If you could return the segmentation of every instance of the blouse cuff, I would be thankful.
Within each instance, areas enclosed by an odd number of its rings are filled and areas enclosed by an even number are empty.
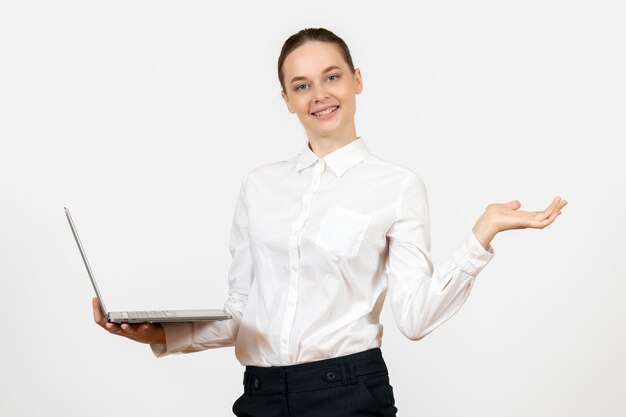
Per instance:
[[[486,250],[476,237],[471,229],[463,241],[461,245],[455,252],[453,256],[454,263],[462,270],[472,276],[477,276],[482,270],[491,260],[495,254],[494,249],[490,244]]]
[[[153,353],[157,358],[181,351],[192,343],[193,329],[193,323],[186,323],[161,323],[162,326],[165,332],[166,343],[162,344],[151,344],[150,346]]]

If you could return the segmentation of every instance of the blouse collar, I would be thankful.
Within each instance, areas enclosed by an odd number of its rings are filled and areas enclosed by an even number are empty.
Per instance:
[[[345,172],[365,159],[370,152],[361,136],[351,142],[339,148],[320,158],[310,149],[308,139],[299,157],[295,166],[295,170],[299,172],[303,169],[315,163],[318,159],[323,159],[326,165],[334,172],[337,177],[341,177]]]

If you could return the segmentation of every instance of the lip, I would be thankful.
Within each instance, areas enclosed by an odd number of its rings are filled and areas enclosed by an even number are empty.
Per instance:
[[[331,105],[329,106],[326,106],[326,107],[315,111],[311,113],[312,114],[310,115],[319,120],[324,120],[332,118],[340,109],[342,107],[338,105]],[[336,107],[336,109],[330,113],[323,116],[316,116],[314,113],[320,112],[332,107]]]

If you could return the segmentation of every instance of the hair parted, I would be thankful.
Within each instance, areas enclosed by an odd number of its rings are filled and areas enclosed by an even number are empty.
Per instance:
[[[278,77],[282,90],[286,92],[283,78],[284,76],[282,68],[285,60],[290,53],[297,48],[310,41],[317,41],[333,43],[338,46],[343,57],[352,73],[356,73],[349,49],[346,43],[338,36],[329,30],[322,28],[305,28],[290,36],[285,42],[281,50],[278,60]]]

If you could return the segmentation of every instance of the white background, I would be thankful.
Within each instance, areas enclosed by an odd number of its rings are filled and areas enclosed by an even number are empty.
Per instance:
[[[345,39],[363,76],[364,91],[357,99],[357,132],[375,155],[419,172],[427,186],[431,210],[433,259],[438,266],[452,253],[488,203],[520,200],[525,210],[543,210],[557,194],[570,202],[548,229],[507,231],[493,239],[496,256],[479,276],[468,301],[450,321],[418,343],[402,337],[385,305],[383,350],[401,416],[536,416],[623,416],[626,411],[626,317],[623,299],[626,288],[624,199],[626,116],[625,14],[617,1],[504,1],[377,2],[94,1],[3,2],[0,8],[0,308],[2,323],[0,350],[0,416],[227,416],[242,390],[243,369],[229,348],[155,359],[148,347],[108,334],[92,322],[90,301],[93,292],[63,212],[63,206],[70,207],[109,309],[221,307],[227,295],[228,239],[237,192],[244,174],[257,165],[291,157],[303,147],[307,138],[295,115],[289,114],[280,97],[275,65],[284,40],[304,27],[326,27]]]

